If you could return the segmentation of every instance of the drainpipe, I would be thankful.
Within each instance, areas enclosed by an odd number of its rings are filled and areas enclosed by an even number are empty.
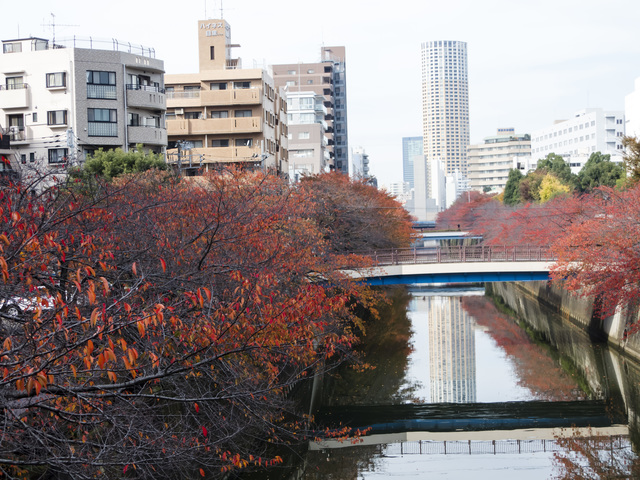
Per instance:
[[[126,83],[126,65],[123,63],[122,67],[123,71],[123,78],[124,100],[124,141],[125,145],[123,151],[128,152],[129,151],[128,142],[128,123],[127,125],[128,117],[127,92]]]

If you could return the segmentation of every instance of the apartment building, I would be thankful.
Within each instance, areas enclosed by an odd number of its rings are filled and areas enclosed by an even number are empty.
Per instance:
[[[563,156],[566,161],[571,164],[572,171],[576,172],[580,170],[592,152],[599,152],[611,155],[611,161],[621,162],[623,153],[622,139],[625,133],[625,116],[623,111],[606,111],[600,108],[588,108],[577,112],[570,119],[557,121],[552,125],[533,132],[531,136],[531,145],[532,155],[535,160],[541,159],[552,153]]]
[[[345,47],[321,47],[321,62],[272,65],[276,87],[286,88],[288,96],[305,95],[312,95],[323,98],[323,109],[317,104],[314,118],[309,114],[297,118],[294,111],[290,111],[289,122],[291,144],[290,157],[298,163],[298,158],[307,158],[308,143],[295,145],[297,133],[306,132],[310,123],[321,124],[322,142],[316,141],[316,149],[321,152],[317,162],[313,164],[313,174],[333,168],[345,174],[349,173],[349,155],[347,121],[346,59]],[[323,117],[317,115],[321,110]]]
[[[230,26],[225,20],[198,20],[199,72],[187,74],[166,74],[168,140],[172,148],[168,155],[168,161],[192,174],[201,169],[205,171],[227,164],[237,164],[255,168],[272,169],[283,174],[288,172],[288,136],[286,99],[276,89],[272,76],[263,68],[243,69],[240,58],[232,58],[231,49],[238,46],[231,43]]]
[[[349,170],[352,177],[357,179],[361,179],[368,178],[370,170],[369,165],[369,157],[364,148],[362,146],[352,149],[351,156],[351,165]]]
[[[167,142],[164,118],[166,103],[164,92],[164,62],[155,58],[154,50],[111,41],[105,45],[96,40],[75,39],[71,44],[51,43],[46,38],[27,38],[2,41],[2,52],[0,56],[0,126],[9,135],[11,153],[23,171],[62,173],[68,165],[81,162],[98,149],[121,148],[126,151],[141,143],[144,149],[157,153],[164,152]]]
[[[467,47],[466,42],[437,40],[423,43],[421,50],[422,59],[423,151],[428,164],[427,172],[431,173],[434,164],[439,163],[445,175],[451,175],[457,171],[465,178],[468,170],[467,149],[470,137],[469,130],[469,113]],[[428,181],[428,198],[438,199],[441,195],[437,190],[437,182],[435,178]]]
[[[514,128],[500,128],[495,136],[485,137],[483,144],[470,145],[468,149],[468,178],[471,189],[481,191],[502,191],[506,185],[510,169],[516,168],[523,169],[531,163],[531,145],[530,134],[516,134]]]

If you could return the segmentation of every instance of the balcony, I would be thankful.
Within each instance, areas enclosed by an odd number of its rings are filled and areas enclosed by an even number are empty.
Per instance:
[[[147,145],[167,145],[167,133],[166,129],[153,127],[137,126],[127,126],[128,140],[128,144],[136,144],[141,143]]]
[[[204,160],[203,161],[204,164],[219,163],[229,163],[252,162],[260,161],[261,154],[261,150],[259,146],[250,147],[242,146],[232,146],[230,147],[221,147],[195,148],[190,150],[190,154],[193,156],[203,155]],[[172,160],[176,157],[172,155]]]
[[[24,145],[30,144],[33,137],[33,133],[31,127],[8,127],[7,131],[11,146]]]
[[[250,89],[205,90],[171,92],[167,93],[167,107],[172,108],[180,107],[201,106],[252,105],[262,105],[262,88],[252,88]]]
[[[10,88],[0,85],[0,104],[4,110],[8,109],[27,108],[30,106],[30,89],[27,83],[23,83],[21,84],[15,85]]]
[[[262,132],[262,117],[243,117],[241,118],[209,119],[175,120],[167,120],[167,131],[169,136],[199,135],[210,134],[228,134],[251,133]]]
[[[152,86],[127,85],[127,103],[128,107],[144,108],[158,110],[166,110],[166,96],[163,89]]]

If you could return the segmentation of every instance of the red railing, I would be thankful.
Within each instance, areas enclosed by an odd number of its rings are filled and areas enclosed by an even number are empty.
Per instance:
[[[408,264],[451,263],[476,262],[513,262],[536,261],[553,261],[557,259],[553,254],[548,246],[532,246],[528,245],[508,246],[487,246],[474,245],[470,246],[424,247],[417,247],[409,249],[398,249],[383,251],[376,251],[363,254],[372,258],[376,266]]]

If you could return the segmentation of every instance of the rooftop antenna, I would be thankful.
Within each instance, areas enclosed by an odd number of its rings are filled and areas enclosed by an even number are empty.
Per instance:
[[[52,42],[55,47],[55,29],[56,25],[55,20],[55,15],[52,13],[50,13],[52,19],[50,24],[42,24],[42,26],[51,27],[52,29]],[[58,24],[58,26],[65,26],[69,27],[78,26],[80,25],[62,24]]]
[[[223,0],[220,0],[220,19],[221,19],[225,18],[223,16]]]

